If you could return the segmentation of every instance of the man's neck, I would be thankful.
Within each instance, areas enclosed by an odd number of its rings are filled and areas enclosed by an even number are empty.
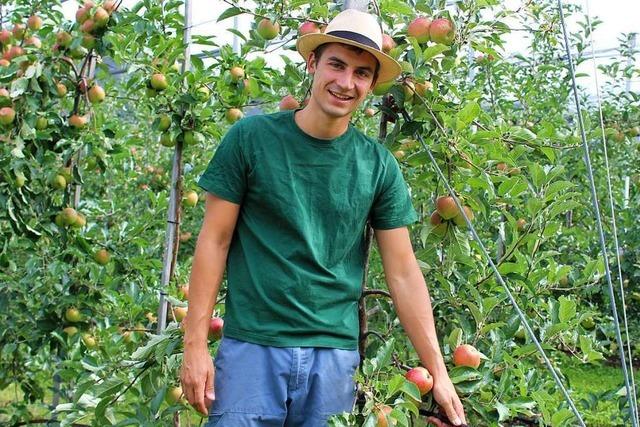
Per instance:
[[[338,118],[327,116],[314,102],[310,100],[308,105],[303,109],[295,113],[294,119],[299,128],[307,134],[315,138],[328,140],[337,138],[346,132],[351,116],[347,116]]]

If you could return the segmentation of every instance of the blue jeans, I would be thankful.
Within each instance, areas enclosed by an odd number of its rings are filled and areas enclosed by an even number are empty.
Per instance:
[[[215,400],[212,404],[207,427],[276,427],[318,427],[327,425],[327,420],[331,415],[352,411],[355,401],[355,385],[353,377],[359,363],[359,354],[357,350],[303,347],[269,347],[223,337],[215,359]]]

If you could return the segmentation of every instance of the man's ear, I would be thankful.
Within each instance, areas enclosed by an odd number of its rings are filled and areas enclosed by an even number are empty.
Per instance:
[[[309,74],[314,74],[316,69],[316,57],[315,52],[311,52],[308,57],[307,60],[307,70]]]

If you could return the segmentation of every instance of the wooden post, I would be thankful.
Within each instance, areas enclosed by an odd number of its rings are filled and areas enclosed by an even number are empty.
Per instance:
[[[168,304],[165,290],[174,274],[177,255],[179,226],[181,213],[180,206],[180,202],[182,186],[182,164],[183,144],[182,140],[178,140],[174,150],[172,166],[170,198],[169,204],[167,224],[165,239],[165,249],[163,259],[163,267],[161,279],[160,303],[158,309],[158,323],[157,332],[162,333],[166,326]],[[185,22],[184,33],[185,53],[182,71],[185,72],[189,70],[190,66],[190,49],[192,13],[191,0],[185,0]]]

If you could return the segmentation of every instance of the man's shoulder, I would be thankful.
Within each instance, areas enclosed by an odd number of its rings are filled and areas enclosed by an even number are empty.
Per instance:
[[[262,126],[267,125],[277,125],[288,120],[288,116],[292,113],[289,111],[280,111],[275,113],[257,114],[246,116],[233,125],[236,126],[244,131],[248,130],[252,130],[257,128],[263,130]]]
[[[366,134],[355,126],[353,126],[353,136],[356,140],[357,144],[364,150],[368,152],[372,155],[378,158],[385,158],[392,155],[385,145],[376,138],[373,137]]]

